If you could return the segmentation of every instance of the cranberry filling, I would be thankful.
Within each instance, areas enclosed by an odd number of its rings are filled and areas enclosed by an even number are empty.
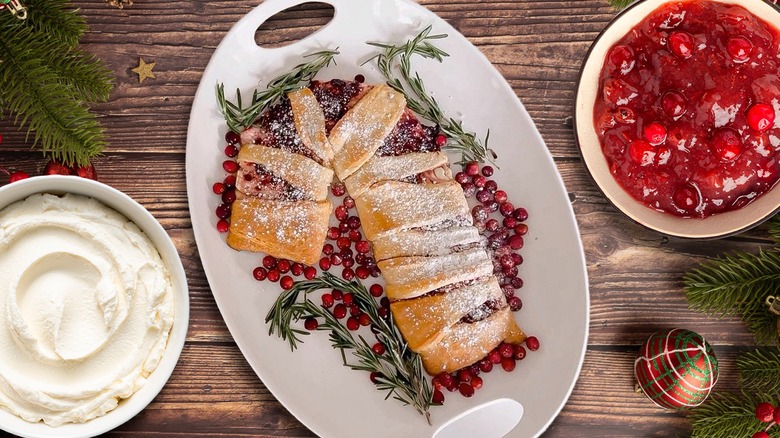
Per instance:
[[[313,151],[304,145],[297,132],[294,121],[291,104],[287,97],[283,97],[279,102],[271,106],[257,119],[252,127],[247,128],[241,136],[242,141],[250,141],[255,144],[260,144],[264,146],[277,148],[308,157],[316,161],[319,161]]]
[[[246,162],[241,162],[236,184],[236,188],[248,196],[271,200],[277,200],[298,201],[304,199],[304,195],[301,190],[293,186],[283,179],[269,171],[261,164]]]
[[[312,81],[309,87],[314,94],[323,110],[326,121],[326,129],[329,134],[335,125],[344,115],[348,111],[350,103],[354,97],[361,93],[363,86],[360,81],[346,81],[339,79],[333,79],[327,82],[319,81]]]
[[[485,302],[480,306],[473,310],[461,319],[459,322],[469,324],[478,322],[486,319],[497,311],[501,310],[503,303],[501,301],[493,299]]]
[[[401,118],[377,152],[378,156],[396,156],[414,152],[431,152],[438,151],[442,148],[437,144],[436,139],[439,133],[439,126],[427,126],[422,124],[412,111],[407,108]]]
[[[775,121],[780,106],[780,32],[741,7],[716,2],[695,0],[664,5],[652,13],[610,49],[601,72],[599,96],[594,107],[594,121],[605,157],[615,178],[630,195],[651,208],[683,217],[704,217],[742,207],[774,187],[780,177],[780,124]]]

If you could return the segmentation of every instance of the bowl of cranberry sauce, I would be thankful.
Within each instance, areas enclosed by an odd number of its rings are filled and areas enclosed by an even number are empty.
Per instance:
[[[642,225],[671,236],[695,238],[713,238],[736,234],[762,222],[780,209],[780,65],[780,10],[770,3],[758,0],[648,0],[637,2],[619,14],[598,37],[585,60],[578,85],[575,108],[575,132],[583,160],[597,185],[617,208]]]

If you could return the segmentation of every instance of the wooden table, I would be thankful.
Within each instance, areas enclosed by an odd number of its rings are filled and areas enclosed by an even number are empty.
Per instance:
[[[720,390],[736,388],[735,357],[752,345],[752,338],[739,321],[709,318],[689,311],[682,293],[681,274],[718,253],[733,250],[755,250],[769,243],[763,228],[726,240],[694,242],[670,239],[636,225],[609,204],[591,181],[577,152],[571,122],[575,84],[582,59],[597,34],[615,14],[605,0],[525,0],[515,1],[421,0],[423,4],[447,20],[480,48],[508,80],[538,125],[570,193],[585,248],[591,285],[591,321],[588,348],[582,374],[567,405],[544,437],[673,436],[690,428],[683,414],[664,412],[633,391],[633,362],[640,344],[655,330],[682,326],[699,332],[714,344],[721,364]],[[166,387],[149,407],[110,436],[312,436],[311,432],[284,409],[251,370],[229,334],[214,301],[197,254],[187,206],[184,165],[187,124],[194,93],[213,50],[232,25],[255,6],[259,1],[182,1],[136,0],[134,5],[121,10],[108,6],[104,0],[74,0],[92,29],[83,39],[83,48],[103,59],[116,76],[116,87],[109,102],[93,107],[107,130],[110,146],[96,163],[100,180],[129,194],[151,211],[173,238],[182,257],[189,279],[191,302],[191,326],[179,364]],[[323,8],[308,6],[274,19],[262,27],[258,38],[265,43],[288,41],[327,21]],[[45,162],[6,121],[1,122],[0,165],[40,173]],[[155,63],[154,78],[140,83],[132,70],[140,59]]]

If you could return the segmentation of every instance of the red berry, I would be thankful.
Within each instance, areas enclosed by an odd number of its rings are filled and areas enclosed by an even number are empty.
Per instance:
[[[476,188],[481,188],[485,187],[486,183],[486,178],[480,175],[476,175],[473,179],[473,183]]]
[[[308,266],[304,268],[304,276],[307,280],[311,280],[315,278],[316,276],[316,270],[314,267]]]
[[[225,192],[226,188],[225,184],[222,182],[218,182],[213,185],[212,189],[215,194],[221,194]]]
[[[485,224],[485,229],[492,232],[498,230],[499,226],[500,226],[499,222],[495,219],[489,219]]]
[[[492,180],[487,180],[485,183],[484,189],[491,193],[495,193],[497,191],[498,187],[496,181]]]
[[[328,271],[331,267],[330,257],[324,257],[320,259],[319,264],[320,269],[324,271]]]
[[[351,240],[347,237],[340,237],[336,239],[336,246],[341,250],[352,247],[351,246]]]
[[[512,357],[514,353],[514,348],[512,344],[508,344],[508,343],[503,342],[499,345],[498,350],[501,356],[504,358]]]
[[[235,158],[238,154],[239,150],[235,145],[230,144],[225,147],[224,151],[225,155],[231,158]]]
[[[239,134],[235,132],[229,131],[225,134],[225,141],[230,144],[239,144],[241,140]]]
[[[487,358],[485,358],[479,362],[479,366],[480,370],[481,371],[485,373],[492,371],[493,367],[493,362]]]
[[[332,292],[333,298],[338,301],[340,301],[343,299],[344,293],[340,290],[334,289]]]
[[[726,45],[727,51],[735,63],[743,63],[749,60],[753,47],[752,43],[746,38],[742,36],[736,36],[729,39]]]
[[[454,177],[455,181],[462,185],[463,184],[467,183],[470,179],[468,175],[464,172],[457,172]]]
[[[763,431],[759,431],[752,435],[752,438],[771,438],[769,434],[767,432]]]
[[[304,326],[307,330],[311,331],[316,330],[319,324],[317,320],[313,317],[308,317],[310,318],[306,318],[304,322]]]
[[[522,301],[519,297],[515,296],[510,296],[512,297],[507,298],[507,302],[509,305],[511,310],[514,311],[518,311],[522,309]]]
[[[342,272],[342,278],[347,281],[351,281],[355,278],[355,274],[354,270],[349,267],[345,267]],[[353,259],[348,259],[344,262],[351,260]]]
[[[377,355],[381,355],[385,353],[385,346],[381,343],[377,343],[372,346],[372,351]]]
[[[520,249],[524,246],[524,242],[523,238],[519,235],[512,235],[507,239],[507,243],[511,249],[515,250],[519,250]]]
[[[370,325],[372,321],[370,315],[369,315],[365,313],[361,313],[358,317],[360,325],[365,327]],[[382,353],[378,353],[376,354],[380,354]]]
[[[693,38],[688,32],[676,31],[669,35],[667,43],[669,50],[679,57],[685,59],[687,59],[691,57],[695,48]]]
[[[478,175],[480,171],[479,166],[479,164],[475,162],[470,162],[466,164],[464,168],[464,172],[468,175],[473,177]]]
[[[483,385],[483,380],[482,378],[478,376],[473,376],[470,383],[472,387],[476,390],[480,389]]]
[[[490,362],[494,364],[498,364],[501,362],[502,356],[498,349],[494,349],[488,354],[487,358],[491,361]]]
[[[376,372],[371,372],[369,377],[371,382],[375,384],[378,384],[379,382],[378,378],[382,376],[380,373]]]
[[[44,175],[70,175],[71,173],[70,169],[62,163],[52,160],[50,160],[46,165],[44,169]]]
[[[323,245],[322,253],[329,256],[330,255],[334,253],[334,248],[332,244],[327,244]]]
[[[371,270],[368,268],[364,266],[358,266],[355,270],[355,274],[359,279],[364,280],[368,278],[371,274]]]
[[[521,207],[518,208],[513,211],[513,218],[520,222],[523,222],[528,219],[528,213],[526,209]]]
[[[635,64],[635,61],[633,51],[630,47],[623,45],[616,45],[610,52],[608,56],[609,62],[623,74],[626,74],[632,70]]]
[[[280,278],[280,285],[282,289],[287,290],[291,289],[294,285],[294,281],[292,277],[285,275]]]
[[[275,269],[272,269],[268,271],[267,275],[267,279],[272,282],[276,282],[280,280],[281,275],[279,271]]]
[[[72,172],[72,174],[84,178],[95,180],[97,180],[97,174],[94,166],[90,164],[90,165],[75,167]]]
[[[298,276],[302,275],[304,270],[304,266],[300,263],[295,262],[292,266],[291,265],[290,271],[293,275]]]
[[[494,170],[493,167],[489,166],[484,166],[482,169],[482,175],[486,177],[489,177],[493,175],[494,174]]]
[[[347,314],[347,308],[344,304],[340,303],[335,305],[333,312],[334,317],[338,319],[340,319],[344,318]]]
[[[322,302],[322,307],[326,308],[330,308],[334,305],[334,301],[333,296],[329,293],[324,293],[321,298]]]
[[[518,345],[514,346],[514,355],[513,357],[517,360],[522,360],[525,358],[526,354],[526,349],[521,345]]]
[[[665,113],[671,118],[676,119],[685,113],[686,109],[686,99],[679,91],[667,91],[662,98],[662,107]]]
[[[714,155],[723,162],[729,162],[733,161],[741,154],[742,148],[742,141],[738,132],[731,128],[720,128],[714,133],[710,144]]]
[[[277,265],[277,259],[270,255],[268,255],[263,258],[262,263],[264,267],[268,269],[272,269],[276,267]]]
[[[632,161],[642,166],[653,164],[656,152],[654,147],[646,141],[642,140],[633,140],[628,146],[628,154]]]
[[[338,227],[329,227],[328,231],[327,232],[327,238],[331,240],[335,240],[339,238],[341,234],[341,232]]]
[[[527,338],[525,342],[528,349],[532,351],[535,351],[539,349],[540,345],[538,338],[537,339],[535,336],[531,336]]]
[[[765,402],[760,402],[756,407],[755,414],[757,419],[762,422],[770,422],[774,420],[774,415],[775,407],[771,403]]]
[[[509,217],[511,217],[514,210],[514,205],[510,202],[505,202],[500,204],[499,208],[499,212],[500,212],[502,216]]]
[[[761,132],[767,130],[773,126],[775,119],[775,112],[771,105],[763,103],[757,103],[749,108],[747,115],[747,120],[749,125],[753,130]]]
[[[433,392],[432,400],[432,404],[437,405],[443,405],[444,403],[445,398],[443,394],[439,389],[435,389]]]
[[[346,196],[343,201],[342,203],[346,208],[350,209],[355,207],[355,203],[354,199],[350,196]]]
[[[354,316],[351,316],[347,319],[346,326],[350,331],[354,331],[358,330],[360,326],[358,318]]]
[[[334,214],[335,216],[339,221],[343,221],[347,219],[348,215],[348,209],[345,205],[340,205],[335,208]]]
[[[238,163],[232,160],[225,160],[223,163],[223,169],[227,172],[233,174],[231,173],[235,173],[238,171],[239,167]]]
[[[700,194],[696,188],[689,184],[684,185],[679,187],[674,191],[672,200],[675,206],[685,211],[690,212],[694,211],[699,205],[701,201]]]
[[[217,230],[221,233],[225,233],[228,232],[229,228],[229,224],[227,220],[223,219],[220,219],[217,223],[216,228],[217,226]]]
[[[773,416],[774,422],[780,424],[780,406],[778,406],[774,411]]]
[[[667,135],[667,131],[665,126],[659,122],[652,122],[644,127],[643,133],[646,140],[652,145],[659,145],[663,143],[666,139]]]
[[[441,147],[443,147],[446,143],[447,141],[447,137],[445,135],[441,134],[440,134],[436,136],[435,141],[436,146]]]
[[[228,188],[235,187],[236,181],[236,175],[232,174],[231,175],[227,175],[224,180],[224,183]]]
[[[253,271],[253,276],[256,280],[261,281],[265,280],[267,276],[267,270],[263,267],[256,267]]]
[[[467,397],[471,397],[473,396],[475,391],[471,384],[467,383],[461,383],[458,389],[462,396]]]
[[[503,190],[498,190],[494,193],[494,197],[495,201],[501,204],[507,202],[508,197],[507,193]]]
[[[525,224],[518,224],[514,227],[514,231],[516,235],[522,236],[526,234],[527,234],[528,228],[529,227]]]
[[[470,382],[473,376],[469,369],[465,368],[460,370],[457,373],[458,380],[461,382]]]
[[[377,297],[381,297],[384,291],[382,286],[379,284],[374,284],[369,287],[369,291],[372,296]]]
[[[346,191],[345,185],[341,183],[337,183],[331,186],[331,191],[334,196],[340,197],[344,195],[345,195]]]
[[[277,269],[278,269],[280,273],[288,273],[291,267],[291,263],[290,261],[285,259],[282,259],[277,261]]]
[[[514,358],[515,357],[510,357],[506,358],[506,357],[501,359],[501,365],[504,370],[508,372],[510,372],[514,370],[516,366],[516,362]]]
[[[21,171],[16,171],[9,174],[9,183],[17,182],[18,181],[29,178],[29,174],[25,172],[20,170]]]

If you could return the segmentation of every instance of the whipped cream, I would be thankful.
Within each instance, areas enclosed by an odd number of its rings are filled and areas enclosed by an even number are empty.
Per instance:
[[[42,421],[51,426],[72,422],[83,422],[105,414],[144,385],[147,377],[157,366],[165,350],[174,318],[174,298],[169,274],[156,249],[145,234],[125,217],[94,199],[70,194],[61,197],[40,193],[0,210],[0,366],[0,406],[30,422]]]

